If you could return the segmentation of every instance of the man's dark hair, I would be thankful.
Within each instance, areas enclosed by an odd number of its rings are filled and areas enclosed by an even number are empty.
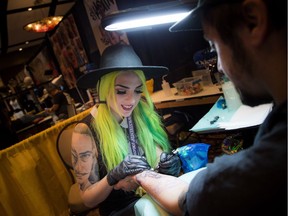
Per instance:
[[[203,9],[202,11],[203,20],[210,25],[216,28],[222,40],[227,43],[231,45],[238,42],[235,36],[235,29],[245,22],[243,15],[242,7],[240,7],[241,1],[237,1],[232,3],[227,2],[229,3],[225,3]],[[272,30],[279,30],[287,27],[287,0],[280,0],[276,1],[270,0],[263,0],[267,7],[269,23],[270,23],[269,28]]]

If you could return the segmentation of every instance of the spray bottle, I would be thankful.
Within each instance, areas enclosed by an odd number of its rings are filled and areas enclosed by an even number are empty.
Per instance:
[[[162,75],[162,85],[161,85],[164,92],[165,96],[171,96],[172,94],[172,93],[169,83],[163,78],[167,76],[168,75],[164,75],[163,77]]]

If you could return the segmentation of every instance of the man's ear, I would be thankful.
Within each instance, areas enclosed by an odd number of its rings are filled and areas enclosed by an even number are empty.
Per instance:
[[[265,4],[260,0],[245,0],[243,3],[243,14],[244,20],[250,34],[250,42],[256,46],[262,43],[265,38],[267,32],[268,24],[268,12]]]

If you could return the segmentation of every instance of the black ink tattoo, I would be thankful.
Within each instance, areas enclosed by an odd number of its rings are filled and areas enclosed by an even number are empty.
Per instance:
[[[153,171],[147,171],[140,173],[139,176],[136,176],[136,180],[139,185],[142,186],[142,181],[145,181],[145,178],[149,177],[154,178],[161,178],[161,176],[157,173]]]

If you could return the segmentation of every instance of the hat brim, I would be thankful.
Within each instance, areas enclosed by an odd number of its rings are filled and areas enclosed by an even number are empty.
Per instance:
[[[183,19],[177,22],[169,28],[170,33],[171,32],[188,31],[198,31],[202,30],[202,25],[200,15],[200,11],[202,14],[203,10],[205,10],[224,3],[238,3],[242,1],[243,0],[198,0],[198,3],[196,7],[192,9],[188,15]]]
[[[199,11],[201,8],[202,7],[198,7],[190,11],[190,13],[183,19],[179,21],[172,25],[169,29],[170,32],[189,31],[200,31],[202,30],[201,19],[200,21]]]
[[[79,77],[77,81],[77,86],[80,88],[88,89],[89,88],[96,88],[96,85],[99,79],[106,74],[116,71],[138,70],[139,70],[143,71],[146,78],[146,80],[148,80],[152,78],[158,78],[168,73],[168,71],[169,71],[167,67],[159,66],[142,66],[140,67],[113,67],[91,70],[85,74]]]

